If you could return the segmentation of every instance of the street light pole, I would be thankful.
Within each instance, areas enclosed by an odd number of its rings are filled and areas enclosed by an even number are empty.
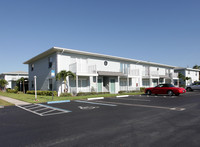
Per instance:
[[[37,101],[37,88],[36,81],[37,77],[35,76],[34,75],[34,79],[35,85],[34,83],[35,87],[35,101]]]

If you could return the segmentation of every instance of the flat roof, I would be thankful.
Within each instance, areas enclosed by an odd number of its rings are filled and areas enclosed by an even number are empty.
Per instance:
[[[14,72],[9,72],[1,73],[0,75],[28,75],[28,72],[20,71],[16,71]]]
[[[200,70],[199,69],[187,68],[181,67],[177,67],[173,70],[184,70],[197,71],[199,72]]]
[[[135,62],[136,64],[140,64],[140,63],[144,64],[148,64],[156,66],[166,67],[171,68],[175,68],[175,66],[173,66],[162,64],[151,62],[146,61],[138,60],[127,58],[120,57],[107,55],[95,53],[88,52],[76,50],[72,49],[56,47],[53,47],[47,50],[48,51],[43,52],[32,58],[24,62],[24,64],[29,64],[40,59],[56,52],[75,53],[73,54],[86,55],[90,56],[99,57],[108,58],[122,61],[131,62]]]

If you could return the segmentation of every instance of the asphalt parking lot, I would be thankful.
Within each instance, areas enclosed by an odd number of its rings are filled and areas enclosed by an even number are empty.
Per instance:
[[[147,146],[179,146],[183,147],[186,146],[199,146],[200,142],[200,91],[190,92],[183,95],[170,97],[165,95],[159,96],[152,95],[150,96],[145,95],[114,98],[109,98],[98,100],[89,101],[85,100],[73,101],[65,103],[55,104],[39,104],[31,105],[6,107],[0,110],[0,140],[1,146],[82,146],[92,146],[120,146],[118,147]]]

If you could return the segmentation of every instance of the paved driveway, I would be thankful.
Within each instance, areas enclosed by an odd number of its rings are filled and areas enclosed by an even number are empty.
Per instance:
[[[199,146],[200,142],[200,92],[191,92],[178,97],[158,96],[136,96],[117,98],[108,98],[103,100],[91,101],[73,101],[69,103],[55,104],[42,104],[42,107],[38,106],[34,107],[27,105],[27,109],[32,107],[30,111],[17,107],[13,106],[0,109],[0,140],[1,146],[65,146],[82,146],[80,147],[89,146],[101,146],[120,146],[124,147],[141,146],[168,146],[177,146],[186,147]],[[47,107],[48,112],[43,114],[53,114],[43,116],[32,112],[31,111],[44,112],[41,109],[45,110]],[[56,109],[59,113],[55,113],[54,109]]]

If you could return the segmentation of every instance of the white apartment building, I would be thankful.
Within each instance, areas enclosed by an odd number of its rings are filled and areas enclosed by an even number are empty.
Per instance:
[[[174,83],[174,80],[178,80],[178,74],[174,72],[174,66],[172,66],[144,61],[113,56],[100,54],[81,51],[76,50],[57,47],[53,47],[48,50],[32,58],[23,64],[28,64],[29,70],[29,89],[34,91],[34,76],[38,77],[37,78],[37,90],[51,90],[53,86],[53,89],[59,94],[64,91],[64,83],[56,80],[56,79],[51,77],[51,71],[54,70],[56,74],[62,70],[71,71],[76,74],[76,80],[69,77],[67,79],[67,88],[69,93],[88,92],[94,91],[99,92],[104,92],[117,93],[120,91],[127,91],[138,90],[142,87],[148,87],[155,86],[160,83]]]
[[[17,72],[13,72],[1,73],[0,75],[0,79],[5,79],[8,83],[8,85],[6,85],[6,88],[9,88],[14,89],[14,88],[16,85],[16,81],[21,78],[23,77],[24,78],[28,78],[28,72],[18,71]]]
[[[185,68],[181,67],[177,67],[174,69],[176,73],[180,73],[184,75],[185,77],[189,77],[190,78],[189,80],[185,80],[185,81],[181,79],[180,80],[180,85],[182,85],[186,86],[191,84],[195,82],[193,81],[199,81],[199,74],[200,70],[199,69]]]

